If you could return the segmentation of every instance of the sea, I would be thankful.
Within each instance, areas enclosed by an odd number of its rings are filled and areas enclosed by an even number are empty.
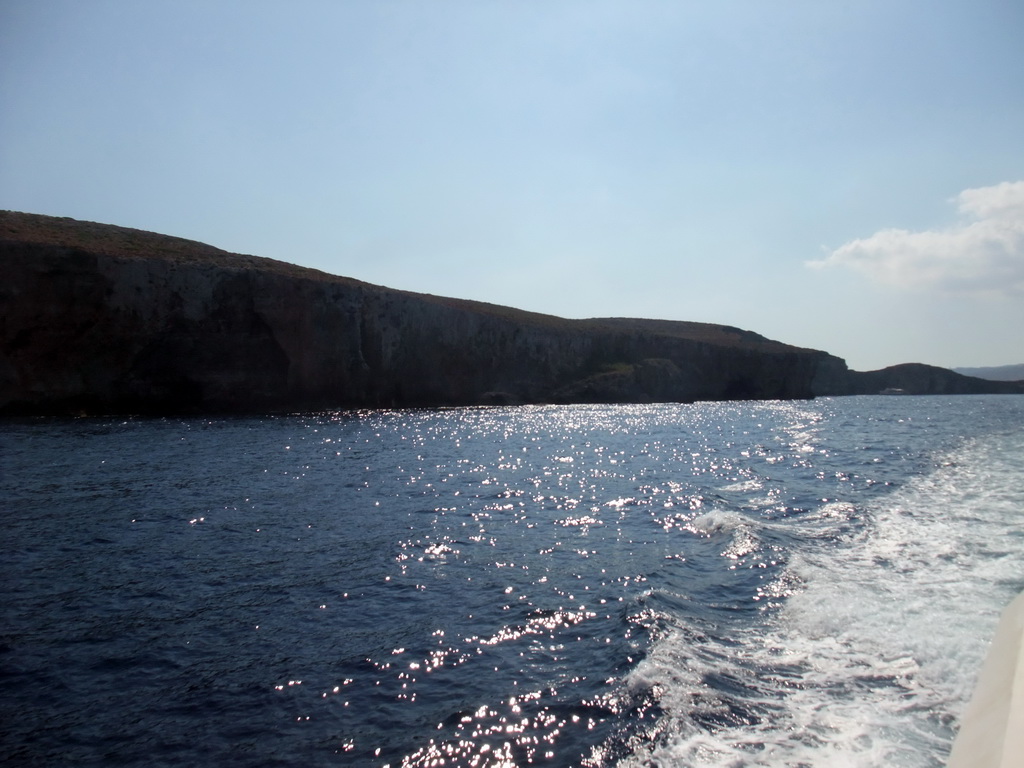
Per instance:
[[[582,766],[858,766],[943,766],[1000,612],[1024,585],[1024,396],[874,396],[791,401],[341,411],[239,418],[88,418],[0,422],[0,763],[15,766]]]

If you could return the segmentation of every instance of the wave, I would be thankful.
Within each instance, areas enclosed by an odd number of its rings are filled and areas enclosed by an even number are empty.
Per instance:
[[[849,503],[831,501],[816,508],[792,526],[796,544],[774,587],[783,598],[775,609],[765,606],[757,623],[720,619],[697,623],[692,616],[664,615],[668,628],[627,681],[633,692],[654,691],[661,714],[659,722],[634,738],[622,766],[903,766],[944,766],[959,716],[969,696],[986,645],[1003,606],[1024,586],[1024,538],[1019,525],[1024,493],[1016,483],[1024,466],[1024,440],[1018,435],[971,442],[936,459],[933,471],[858,509]],[[740,514],[715,512],[694,520],[692,526],[709,534],[726,531],[736,539],[752,524]],[[863,525],[849,525],[858,516]]]

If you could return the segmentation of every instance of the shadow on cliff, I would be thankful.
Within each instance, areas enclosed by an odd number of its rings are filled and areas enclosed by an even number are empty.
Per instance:
[[[824,352],[793,347],[741,329],[711,324],[614,318],[571,320],[481,303],[393,290],[269,259],[233,254],[197,242],[113,226],[5,211],[0,214],[0,251],[5,279],[0,288],[4,311],[0,325],[0,413],[8,415],[103,413],[246,413],[344,408],[553,403],[688,402],[699,400],[812,398],[817,395],[864,394],[897,387],[909,393],[1023,391],[1022,383],[989,382],[926,366],[909,365],[867,373],[850,372],[842,360]]]

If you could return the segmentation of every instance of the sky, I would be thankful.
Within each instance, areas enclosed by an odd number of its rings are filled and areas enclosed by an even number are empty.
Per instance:
[[[856,371],[915,361],[947,367],[1024,363],[1024,4],[1017,0],[620,0],[278,0],[0,0],[0,208],[121,225],[199,240],[233,252],[265,256],[395,288],[495,303],[566,317],[642,317],[728,324],[843,357]]]

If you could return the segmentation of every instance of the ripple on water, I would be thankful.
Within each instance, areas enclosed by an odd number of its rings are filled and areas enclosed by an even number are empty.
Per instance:
[[[374,411],[251,419],[51,422],[7,425],[0,434],[0,526],[5,533],[1,716],[6,732],[0,757],[38,763],[361,765],[488,765],[819,764],[848,758],[858,764],[936,765],[980,643],[978,632],[999,610],[993,595],[1018,589],[1021,558],[1019,467],[1021,410],[1014,399],[965,398],[951,411],[941,398],[854,398],[812,402]],[[915,763],[899,745],[902,732],[931,759]]]

